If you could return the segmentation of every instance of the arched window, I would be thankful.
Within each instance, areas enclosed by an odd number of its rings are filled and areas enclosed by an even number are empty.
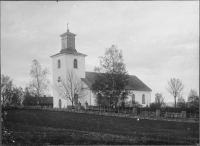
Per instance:
[[[61,68],[61,64],[60,60],[58,60],[57,65],[58,68]]]
[[[133,94],[132,97],[132,104],[135,104],[135,94]]]
[[[143,93],[142,98],[142,104],[145,104],[145,95]]]
[[[74,68],[78,68],[78,64],[77,59],[74,59]]]

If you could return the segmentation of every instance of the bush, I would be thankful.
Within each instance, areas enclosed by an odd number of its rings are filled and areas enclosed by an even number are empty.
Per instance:
[[[155,103],[151,103],[150,106],[150,108],[154,110],[159,109],[160,109],[160,106]]]

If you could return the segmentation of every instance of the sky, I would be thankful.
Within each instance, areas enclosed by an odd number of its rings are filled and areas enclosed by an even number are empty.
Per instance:
[[[173,102],[173,97],[166,89],[168,81],[172,78],[177,78],[181,80],[184,85],[183,96],[186,100],[191,89],[195,89],[199,95],[199,1],[109,1],[105,2],[101,1],[47,1],[10,1],[12,2],[2,1],[1,4],[1,74],[8,75],[13,79],[13,83],[17,86],[25,87],[31,81],[30,72],[31,66],[34,59],[38,60],[43,68],[47,67],[50,71],[49,79],[52,81],[52,59],[50,56],[60,52],[61,48],[61,40],[60,35],[67,31],[67,23],[69,23],[69,31],[76,34],[76,50],[81,53],[86,54],[86,71],[93,71],[95,66],[99,66],[99,57],[104,55],[105,49],[111,47],[111,45],[117,45],[117,48],[122,50],[124,61],[127,70],[130,75],[135,75],[152,89],[152,101],[154,101],[155,93],[162,93],[166,102]]]

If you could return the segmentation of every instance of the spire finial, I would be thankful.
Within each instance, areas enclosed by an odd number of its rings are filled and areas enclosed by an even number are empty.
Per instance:
[[[68,23],[67,24],[67,32],[69,32]]]

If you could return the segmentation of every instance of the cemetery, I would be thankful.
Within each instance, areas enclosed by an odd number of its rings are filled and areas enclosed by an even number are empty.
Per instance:
[[[148,112],[141,112],[138,114],[138,109],[126,110],[119,109],[119,112],[108,112],[109,109],[94,110],[98,107],[88,107],[88,109],[80,109],[66,108],[61,109],[57,108],[33,106],[23,107],[22,106],[15,109],[6,110],[7,114],[3,119],[6,131],[14,139],[6,144],[30,145],[33,144],[41,145],[48,144],[46,145],[53,144],[53,145],[64,144],[126,144],[130,145],[135,144],[165,144],[169,145],[178,144],[180,145],[185,144],[195,144],[199,143],[199,125],[198,120],[192,120],[186,116],[184,111],[175,118],[170,119],[169,115],[173,113],[167,113],[167,118],[162,117],[162,113],[158,110],[150,117]]]

